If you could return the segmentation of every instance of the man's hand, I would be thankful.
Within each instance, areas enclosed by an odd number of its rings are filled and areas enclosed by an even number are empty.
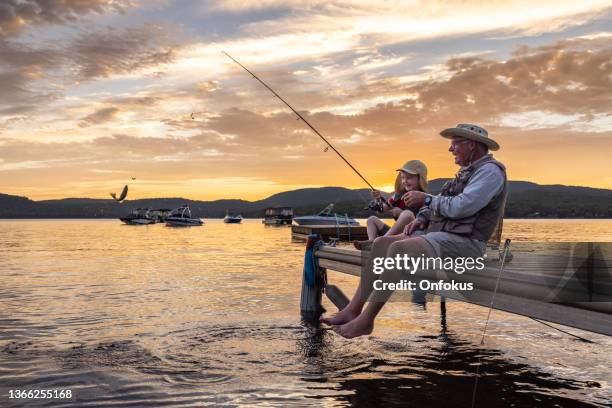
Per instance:
[[[381,191],[377,190],[372,190],[372,198],[375,199],[379,199],[381,196]]]
[[[423,220],[417,218],[407,225],[406,226],[403,231],[405,235],[409,235],[413,233],[414,231],[418,230],[425,229],[427,225],[427,222]]]
[[[426,193],[419,191],[411,191],[406,193],[402,196],[402,200],[404,201],[407,206],[419,208],[423,206],[426,197]]]

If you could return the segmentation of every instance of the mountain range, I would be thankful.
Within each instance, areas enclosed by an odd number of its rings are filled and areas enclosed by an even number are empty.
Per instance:
[[[322,187],[302,189],[278,193],[259,201],[249,201],[237,199],[225,199],[210,201],[200,201],[183,198],[160,198],[129,200],[119,203],[111,199],[68,198],[62,199],[34,201],[24,197],[4,194],[0,194],[0,218],[117,218],[125,215],[135,208],[166,208],[171,209],[188,203],[194,216],[205,218],[219,218],[224,216],[227,210],[241,214],[248,218],[262,217],[266,208],[284,206],[293,207],[295,215],[303,215],[314,214],[330,203],[336,203],[335,210],[340,213],[360,218],[374,214],[365,208],[370,198],[370,191],[366,189],[348,189],[340,187]],[[522,181],[510,181],[506,214],[506,218],[612,218],[612,190],[560,185],[543,185]],[[436,179],[429,182],[430,193],[438,193],[446,179]]]

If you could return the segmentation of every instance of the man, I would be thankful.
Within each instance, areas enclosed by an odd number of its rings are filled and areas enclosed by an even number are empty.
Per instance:
[[[480,257],[485,253],[487,241],[493,233],[503,213],[507,194],[507,179],[504,165],[493,158],[488,150],[499,150],[499,145],[489,137],[486,129],[470,124],[460,124],[453,128],[446,129],[439,134],[451,140],[449,150],[461,168],[454,179],[444,185],[439,195],[433,196],[416,190],[406,194],[405,199],[408,206],[421,208],[415,220],[407,226],[405,232],[411,236],[405,238],[389,237],[379,237],[373,243],[371,256],[361,277],[359,286],[349,305],[333,317],[320,319],[324,323],[333,325],[336,332],[348,339],[372,333],[375,318],[391,295],[392,291],[382,291],[364,307],[373,290],[374,278],[387,282],[396,281],[401,278],[401,271],[388,270],[379,276],[373,274],[373,259],[381,257],[394,257],[406,254],[411,257]]]

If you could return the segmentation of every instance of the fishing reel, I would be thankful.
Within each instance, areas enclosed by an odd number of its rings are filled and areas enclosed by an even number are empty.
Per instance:
[[[368,209],[374,211],[378,213],[382,213],[385,211],[384,208],[384,198],[380,197],[370,201],[365,209]]]

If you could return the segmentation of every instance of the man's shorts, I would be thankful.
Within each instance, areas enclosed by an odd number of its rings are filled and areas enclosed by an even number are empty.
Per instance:
[[[425,231],[417,231],[410,236],[418,236],[426,240],[432,247],[436,256],[443,258],[449,257],[453,258],[466,257],[471,257],[475,258],[483,256],[486,250],[486,243],[482,241],[478,241],[461,235],[444,232],[435,232],[425,233]]]

